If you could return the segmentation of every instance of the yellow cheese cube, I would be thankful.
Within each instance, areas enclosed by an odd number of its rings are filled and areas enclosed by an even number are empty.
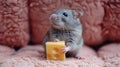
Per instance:
[[[46,55],[48,60],[65,60],[66,59],[65,54],[65,52],[64,54],[62,50],[65,46],[65,42],[64,41],[60,41],[58,42],[46,42]]]

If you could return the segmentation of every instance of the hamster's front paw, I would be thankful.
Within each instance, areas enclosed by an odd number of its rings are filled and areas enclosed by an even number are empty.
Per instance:
[[[59,42],[61,40],[57,39],[52,40],[55,42]]]
[[[70,49],[70,47],[65,47],[62,49],[63,53],[67,53]]]

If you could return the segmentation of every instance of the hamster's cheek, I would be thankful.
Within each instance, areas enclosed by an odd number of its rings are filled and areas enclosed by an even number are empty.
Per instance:
[[[57,29],[61,29],[65,28],[65,24],[61,22],[60,23],[54,24],[52,24],[53,27]]]
[[[65,26],[64,22],[60,22],[57,24],[61,27],[64,27]]]
[[[61,27],[59,26],[55,26],[54,24],[53,28],[57,29],[61,29]]]
[[[51,24],[51,26],[57,29],[61,27],[60,26],[59,24]]]

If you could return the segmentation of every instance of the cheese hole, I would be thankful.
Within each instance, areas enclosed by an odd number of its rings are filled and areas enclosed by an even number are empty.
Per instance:
[[[57,51],[53,50],[52,53],[53,54],[57,54]]]
[[[58,54],[54,54],[56,55],[54,56],[59,58],[61,56]]]
[[[59,50],[58,48],[54,48],[54,49],[57,53]]]

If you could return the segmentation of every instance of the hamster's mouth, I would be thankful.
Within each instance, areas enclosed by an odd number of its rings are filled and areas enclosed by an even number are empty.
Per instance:
[[[61,26],[57,24],[53,23],[51,23],[51,26],[56,29],[61,29]]]
[[[50,24],[54,26],[60,26],[58,24],[52,23]]]

